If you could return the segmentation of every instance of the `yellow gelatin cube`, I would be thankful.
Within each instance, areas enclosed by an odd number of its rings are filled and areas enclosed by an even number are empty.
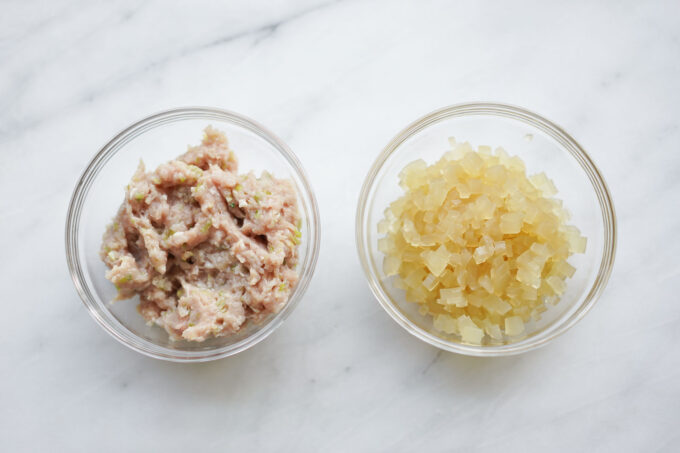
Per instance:
[[[476,248],[473,254],[473,258],[476,264],[480,264],[480,263],[484,262],[492,256],[493,256],[494,250],[493,246],[489,245],[484,245]]]
[[[395,287],[402,290],[407,290],[408,286],[407,285],[402,278],[398,277],[396,277],[393,282]]]
[[[490,199],[487,195],[480,195],[475,202],[475,214],[478,218],[486,220],[492,218],[495,210],[496,206]]]
[[[556,276],[550,276],[546,278],[547,285],[558,295],[562,295],[566,289],[566,283],[560,278]]]
[[[486,157],[487,156],[491,156],[492,152],[492,148],[489,146],[485,145],[481,145],[477,147],[477,152],[481,155]]]
[[[503,339],[503,335],[500,327],[492,322],[487,318],[483,320],[483,324],[484,330],[489,337],[495,340],[499,341]]]
[[[516,234],[520,232],[522,227],[523,222],[521,213],[510,212],[502,215],[500,219],[500,229],[503,234]]]
[[[505,241],[496,241],[494,244],[494,254],[496,255],[507,256],[508,248],[507,250],[507,245]]]
[[[466,153],[461,161],[461,165],[466,172],[467,173],[472,176],[479,176],[484,164],[484,162],[480,156],[477,153],[469,152]]]
[[[464,293],[462,288],[445,288],[440,290],[438,302],[443,305],[452,305],[458,307],[463,307],[467,306],[467,300]]]
[[[547,258],[552,255],[552,253],[549,246],[546,245],[538,242],[534,242],[530,247],[529,250],[539,257]]]
[[[440,314],[435,316],[433,322],[433,327],[437,330],[449,334],[454,334],[458,333],[457,320],[449,315],[444,314]]]
[[[552,263],[551,269],[551,273],[553,273],[558,276],[564,278],[571,277],[575,274],[576,269],[567,262],[563,260],[559,260],[561,261],[556,261]]]
[[[525,329],[524,322],[520,316],[512,316],[505,319],[504,324],[505,322],[505,334],[509,336],[517,336],[523,333]]]
[[[423,269],[416,269],[409,274],[404,280],[405,284],[410,288],[420,287],[423,281],[427,274]]]
[[[422,159],[418,159],[405,166],[399,174],[400,183],[403,187],[412,189],[418,187],[427,183],[427,179],[423,178],[422,174],[427,168],[426,162]]]
[[[484,331],[477,327],[467,326],[460,329],[461,338],[463,342],[475,345],[481,345],[484,335]]]
[[[495,298],[496,301],[493,307],[493,312],[494,312],[500,315],[504,315],[509,312],[512,308],[512,306],[507,302],[499,298]]]
[[[480,286],[486,291],[491,294],[494,293],[494,289],[493,284],[489,275],[484,275],[480,277],[479,277],[478,281]]]
[[[464,183],[463,183],[456,185],[456,189],[461,199],[465,200],[470,198],[472,191],[468,185]]]
[[[441,276],[449,261],[450,254],[444,245],[440,245],[438,249],[434,251],[430,250],[423,252],[421,256],[422,256],[425,264],[432,274],[438,277]]]
[[[544,172],[543,172],[530,176],[529,179],[534,186],[542,192],[544,196],[551,197],[558,193],[558,192],[552,180],[549,179]]]
[[[439,208],[444,201],[448,193],[448,189],[447,184],[443,179],[436,179],[430,182],[429,192],[424,204],[424,208],[429,210]]]
[[[402,218],[403,214],[404,214],[412,210],[414,206],[413,200],[407,198],[403,198],[395,201],[390,204],[389,208],[393,215],[397,218]]]
[[[383,261],[383,270],[386,277],[390,277],[390,276],[398,274],[401,263],[400,259],[394,256],[386,256]]]
[[[579,234],[567,235],[569,246],[569,252],[574,253],[585,253],[587,243],[587,239]]]
[[[439,281],[434,275],[430,274],[428,274],[425,278],[422,283],[425,288],[429,291],[433,291],[436,286],[438,285]]]
[[[494,165],[489,167],[484,170],[484,176],[487,181],[493,184],[502,184],[506,179],[507,175],[507,171],[505,167],[501,165]]]
[[[461,335],[463,342],[474,344],[481,344],[481,341],[484,335],[484,331],[478,327],[475,323],[468,315],[463,315],[457,318],[458,329]]]
[[[540,287],[541,279],[541,274],[526,267],[521,267],[523,268],[518,268],[516,276],[517,281],[521,282],[525,285],[530,286],[536,288]]]
[[[379,251],[385,254],[390,255],[396,250],[395,248],[394,241],[389,237],[385,237],[378,239],[377,247]]]
[[[386,219],[382,219],[382,220],[378,222],[377,227],[378,233],[381,234],[386,234],[389,232],[390,226],[390,221]]]
[[[507,161],[507,166],[509,169],[518,173],[524,173],[525,171],[525,166],[523,161],[517,156],[511,156]]]

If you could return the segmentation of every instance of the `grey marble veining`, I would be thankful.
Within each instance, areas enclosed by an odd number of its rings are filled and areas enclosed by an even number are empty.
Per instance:
[[[680,242],[676,239],[680,226],[680,4],[676,2],[563,2],[329,1],[299,0],[207,2],[147,1],[7,1],[0,3],[0,231],[2,301],[0,339],[0,436],[4,451],[179,451],[187,449],[258,451],[639,451],[680,451],[680,328]],[[614,273],[599,303],[578,326],[546,347],[518,357],[480,360],[440,352],[409,336],[384,313],[369,292],[354,249],[354,213],[360,185],[376,154],[403,125],[440,106],[472,100],[493,100],[525,106],[563,125],[590,153],[610,185],[618,214],[619,246]],[[165,363],[140,356],[115,342],[90,319],[68,278],[63,249],[64,214],[76,180],[95,151],[119,130],[152,112],[185,104],[224,107],[258,119],[286,140],[307,168],[321,208],[323,242],[317,271],[305,299],[287,322],[267,340],[236,357],[199,365]]]

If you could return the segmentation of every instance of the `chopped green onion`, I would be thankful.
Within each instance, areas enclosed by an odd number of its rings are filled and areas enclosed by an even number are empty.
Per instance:
[[[192,172],[198,176],[202,175],[203,174],[203,170],[197,166],[195,165],[189,165],[188,167]]]
[[[188,325],[190,327],[192,327],[196,325],[192,322],[189,322]]]
[[[201,231],[203,233],[207,233],[212,225],[212,224],[211,220],[208,220],[208,222],[202,226]]]
[[[156,176],[151,179],[151,180],[154,184],[158,185],[161,184],[161,180],[160,177]]]
[[[286,284],[285,282],[284,282],[280,284],[278,288],[279,291],[283,291],[285,290],[287,285]]]
[[[138,193],[136,194],[135,194],[134,198],[137,200],[143,200],[145,196],[143,193]]]
[[[300,238],[302,235],[301,231],[299,229],[295,229],[297,230],[294,230],[294,233],[295,237]]]
[[[179,182],[182,183],[184,183],[186,181],[186,177],[182,175],[179,178]]]
[[[240,183],[238,184],[234,187],[234,191],[238,191],[242,190],[242,186]]]
[[[133,275],[129,274],[119,280],[118,283],[123,284],[131,281],[132,280],[132,276]]]
[[[233,208],[235,207],[235,203],[234,202],[230,202],[229,205],[229,207]]]

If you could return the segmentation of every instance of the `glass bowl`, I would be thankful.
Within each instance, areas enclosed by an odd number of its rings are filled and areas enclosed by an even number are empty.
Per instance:
[[[582,147],[560,127],[538,115],[518,107],[492,103],[472,103],[447,107],[431,113],[412,123],[396,135],[380,154],[366,177],[358,203],[356,225],[356,238],[359,256],[371,289],[383,308],[399,325],[418,338],[441,349],[472,356],[501,356],[525,352],[545,344],[571,327],[583,317],[594,304],[606,285],[613,266],[616,242],[615,212],[609,191],[599,171]],[[386,278],[382,268],[383,254],[377,249],[377,224],[383,217],[387,205],[404,193],[398,184],[398,174],[408,163],[421,158],[431,165],[449,149],[448,140],[452,135],[459,142],[467,141],[474,145],[502,146],[510,155],[518,155],[525,161],[528,174],[544,171],[553,180],[559,191],[558,196],[572,215],[570,223],[578,227],[588,240],[586,253],[574,255],[568,260],[577,270],[574,276],[567,280],[567,290],[558,304],[548,309],[537,323],[529,323],[524,338],[498,345],[474,345],[462,343],[458,336],[439,333],[433,329],[432,317],[418,314],[418,305],[405,301],[405,292],[395,287],[391,278]]]
[[[212,108],[181,108],[155,114],[132,125],[118,134],[94,156],[77,183],[68,210],[66,226],[66,256],[72,279],[79,294],[94,319],[110,334],[120,342],[138,352],[157,358],[175,361],[208,361],[232,355],[251,347],[271,334],[291,313],[299,303],[312,277],[319,251],[319,215],[315,197],[301,164],[285,143],[258,123],[235,113]],[[257,325],[249,323],[235,335],[210,339],[203,342],[173,341],[161,327],[147,325],[137,310],[138,298],[111,303],[116,294],[115,286],[105,278],[106,267],[99,257],[99,250],[105,228],[117,211],[124,198],[124,188],[131,178],[141,158],[149,170],[185,152],[187,144],[199,144],[206,125],[212,125],[226,133],[231,147],[239,160],[239,172],[267,170],[279,178],[289,178],[296,187],[302,224],[298,267],[299,281],[288,301],[278,314],[272,315]]]

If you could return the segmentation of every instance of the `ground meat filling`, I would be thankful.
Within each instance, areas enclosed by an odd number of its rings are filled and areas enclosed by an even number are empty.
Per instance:
[[[295,189],[290,181],[276,178],[264,171],[260,178],[251,173],[239,175],[237,161],[223,133],[208,126],[200,145],[192,147],[177,159],[161,165],[153,172],[147,172],[142,161],[125,191],[125,199],[113,221],[104,234],[101,257],[109,269],[105,276],[118,287],[117,300],[140,296],[139,311],[145,319],[164,328],[172,338],[199,341],[215,336],[225,336],[239,331],[248,321],[259,322],[284,306],[298,280],[296,268],[301,232]]]

